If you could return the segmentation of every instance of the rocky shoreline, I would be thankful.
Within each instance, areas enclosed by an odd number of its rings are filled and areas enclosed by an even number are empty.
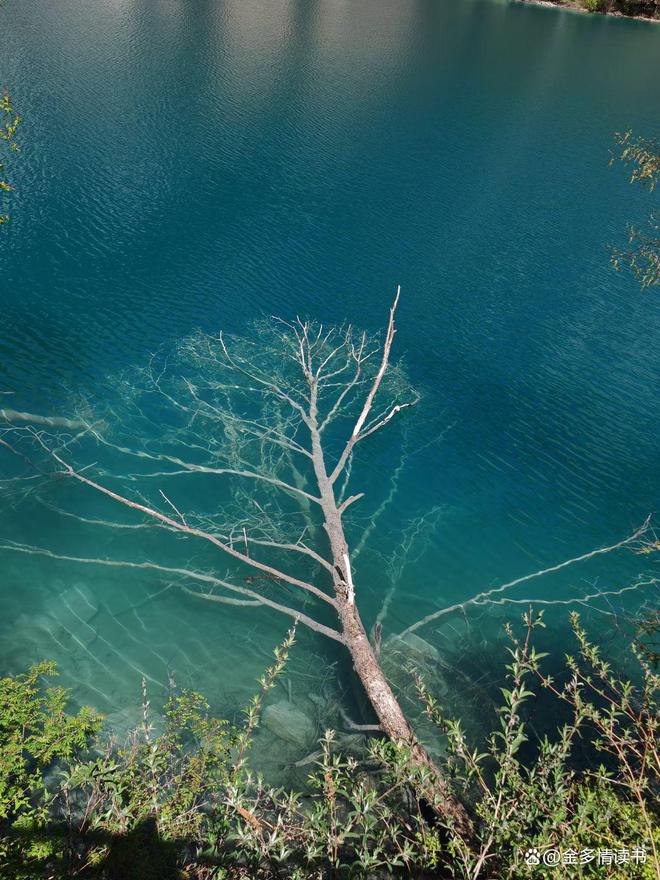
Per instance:
[[[627,18],[651,22],[660,23],[660,0],[521,0],[522,3],[550,7],[558,7],[587,14],[593,14]]]

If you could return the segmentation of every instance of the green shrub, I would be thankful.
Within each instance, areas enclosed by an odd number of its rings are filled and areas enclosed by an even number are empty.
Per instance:
[[[567,657],[568,679],[562,686],[541,672],[541,662],[546,655],[536,652],[532,644],[534,629],[544,626],[542,614],[533,617],[531,613],[525,616],[526,630],[522,641],[509,629],[511,662],[507,667],[510,686],[502,689],[503,703],[499,710],[499,724],[482,751],[469,745],[460,722],[447,718],[419,679],[417,689],[430,717],[447,733],[455,780],[472,801],[476,834],[468,839],[449,827],[450,848],[455,860],[452,869],[456,876],[475,878],[494,874],[509,878],[527,877],[532,869],[521,860],[522,851],[533,847],[542,855],[547,850],[622,850],[644,845],[647,854],[644,866],[634,860],[618,865],[610,877],[639,877],[644,870],[649,877],[660,877],[660,818],[658,812],[660,784],[660,745],[658,741],[658,678],[641,659],[643,684],[638,690],[628,681],[619,680],[594,645],[589,642],[576,614],[571,617],[578,648],[577,657]],[[568,707],[572,718],[557,731],[556,739],[541,739],[535,760],[521,760],[520,747],[531,739],[531,726],[524,713],[534,696],[534,679],[551,692],[558,701]],[[595,769],[576,769],[575,752],[586,744],[604,759]],[[603,867],[595,860],[572,868],[576,877],[602,876]]]
[[[27,674],[0,679],[0,876],[17,880],[22,876],[33,878],[36,865],[62,854],[61,836],[47,831],[52,803],[45,779],[54,768],[68,766],[89,743],[101,726],[102,718],[90,708],[82,708],[75,716],[66,712],[67,692],[60,688],[42,688],[42,680],[56,675],[55,664],[44,662],[32,667]]]
[[[429,819],[431,813],[414,793],[429,788],[420,778],[429,771],[411,767],[409,747],[373,738],[361,759],[336,752],[334,732],[326,731],[304,792],[272,788],[249,770],[248,755],[264,701],[284,668],[294,633],[279,647],[239,728],[213,717],[201,695],[188,692],[173,695],[164,709],[164,732],[155,736],[145,692],[142,724],[119,745],[113,739],[97,738],[93,754],[86,749],[101,720],[90,709],[68,716],[64,690],[40,690],[40,678],[55,671],[46,663],[21,676],[0,682],[0,790],[3,880],[76,877],[109,880],[185,878],[201,880],[251,880],[409,877],[504,878],[523,880],[546,869],[525,864],[524,851],[534,847],[541,857],[551,848],[574,852],[646,848],[646,864],[631,861],[605,868],[595,860],[563,870],[576,877],[659,878],[658,849],[660,845],[657,677],[640,657],[642,686],[618,679],[573,616],[578,653],[567,659],[567,680],[560,685],[541,671],[545,655],[535,651],[532,638],[544,619],[528,615],[521,639],[509,628],[511,661],[495,730],[483,745],[470,744],[460,721],[448,718],[418,677],[417,690],[428,715],[446,735],[447,751],[443,769],[470,810],[474,827],[469,835]],[[527,712],[541,687],[570,713],[554,738],[536,740]],[[578,745],[601,756],[594,762],[576,761]]]
[[[628,226],[628,249],[624,251],[614,248],[611,259],[612,264],[616,269],[627,268],[634,274],[643,290],[660,285],[660,225],[657,209],[651,212],[645,225],[640,228],[634,225]],[[615,139],[620,148],[619,160],[631,170],[630,182],[641,185],[652,197],[660,180],[660,144],[656,141],[638,137],[630,130],[622,134],[615,134]],[[636,8],[628,9],[629,3],[622,3],[625,14],[637,14],[643,12],[657,18],[660,7],[659,3],[653,2],[645,9]],[[652,544],[645,552],[652,552],[654,548]]]
[[[10,96],[8,94],[0,95],[0,149],[4,146],[11,151],[17,151],[19,148],[15,138],[16,132],[21,121],[19,116],[15,112],[13,108]],[[4,165],[0,160],[0,194],[12,192],[12,185],[3,177]],[[0,214],[0,225],[8,222],[9,218],[8,214]]]

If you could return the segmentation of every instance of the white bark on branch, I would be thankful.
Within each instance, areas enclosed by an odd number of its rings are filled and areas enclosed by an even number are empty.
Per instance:
[[[296,609],[273,601],[252,590],[218,578],[213,575],[191,569],[167,566],[149,561],[137,562],[126,560],[80,557],[56,553],[45,548],[13,543],[0,544],[2,550],[27,554],[45,556],[55,560],[117,568],[125,568],[149,570],[207,584],[211,587],[219,587],[250,598],[249,605],[260,605],[271,608],[299,621],[309,628],[330,638],[335,641],[344,642],[342,635],[335,630],[322,624]],[[187,594],[210,601],[221,603],[230,602],[229,598],[215,595],[211,593],[204,593],[181,586],[180,589]],[[232,600],[236,603],[240,600]]]
[[[394,337],[396,333],[395,316],[400,296],[401,289],[399,284],[394,301],[390,309],[389,320],[382,351],[381,364],[372,383],[360,413],[355,423],[351,434],[329,478],[331,484],[334,484],[344,469],[357,443],[384,427],[398,412],[405,408],[416,405],[417,400],[396,404],[383,416],[378,418],[376,422],[363,430],[372,409],[373,404],[389,366],[390,354]]]
[[[520,584],[580,563],[600,555],[607,554],[638,541],[648,530],[651,519],[650,515],[640,527],[627,537],[615,544],[587,552],[579,556],[564,561],[560,563],[518,578],[501,585],[482,592],[462,602],[446,607],[424,617],[405,629],[400,633],[402,637],[413,632],[439,618],[455,612],[464,610],[471,605],[481,605],[489,602],[498,603],[492,597],[502,593]]]
[[[383,417],[364,430],[362,432],[356,440],[355,442],[361,441],[382,428],[398,413],[402,410],[416,405],[418,401],[414,400],[393,406],[391,410]]]
[[[86,477],[81,473],[77,471],[44,443],[42,439],[35,435],[38,442],[61,467],[67,475],[127,507],[140,512],[178,531],[207,541],[234,558],[239,560],[254,568],[292,585],[301,588],[334,607],[335,600],[313,585],[292,576],[272,566],[267,565],[229,546],[213,535],[180,522],[150,507],[131,500]]]
[[[365,401],[363,408],[356,422],[352,432],[352,437],[355,438],[359,436],[363,426],[370,413],[374,400],[388,367],[391,348],[396,331],[395,322],[395,315],[399,300],[401,288],[399,284],[394,301],[390,309],[389,321],[383,346],[382,358],[380,367],[370,390]]]
[[[349,605],[353,605],[355,601],[355,592],[350,561],[348,553],[344,553],[343,556],[347,584],[348,588],[347,593],[347,601]]]

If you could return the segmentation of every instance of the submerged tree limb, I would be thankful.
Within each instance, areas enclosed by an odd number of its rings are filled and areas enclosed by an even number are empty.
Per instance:
[[[81,557],[56,553],[46,548],[30,545],[8,542],[0,546],[0,550],[48,557],[55,560],[110,567],[149,570],[203,583],[211,587],[220,587],[235,593],[249,597],[249,601],[238,600],[206,592],[195,591],[183,586],[179,588],[186,594],[209,601],[225,604],[259,605],[271,608],[299,621],[309,628],[343,644],[343,639],[340,633],[314,620],[299,610],[276,602],[254,591],[222,579],[208,573],[186,568],[167,566],[150,561],[137,562],[126,560]]]
[[[134,501],[88,478],[65,461],[54,451],[50,449],[40,437],[33,432],[36,440],[62,468],[65,474],[127,507],[140,512],[179,532],[206,540],[227,554],[275,578],[307,591],[331,605],[335,606],[335,601],[323,591],[308,583],[250,557],[222,541],[214,535],[199,529],[189,526],[185,522],[174,519],[149,506]],[[10,447],[5,441],[3,445]]]
[[[55,416],[44,416],[26,412],[22,412],[11,409],[4,408],[0,410],[0,419],[13,423],[22,422],[56,428],[62,428],[74,430],[80,430],[85,428],[86,424],[81,420]]]
[[[640,540],[649,530],[651,516],[649,515],[641,526],[628,536],[615,544],[593,550],[555,565],[536,571],[480,593],[462,602],[441,609],[422,618],[402,631],[399,636],[404,636],[417,630],[435,620],[458,611],[464,611],[468,606],[481,605],[489,602],[496,604],[504,600],[493,599],[492,597],[502,593],[520,584],[549,574],[585,561],[600,555],[608,554]],[[529,604],[529,600],[524,600],[525,604]]]
[[[273,601],[254,591],[217,579],[213,583],[227,589],[252,597],[254,601],[249,604],[259,604],[269,607],[295,619],[314,631],[320,633],[337,642],[345,645],[345,641],[341,633],[314,620],[307,615],[297,610]],[[226,601],[225,597],[210,593],[202,593],[182,586],[182,591],[189,595],[212,602],[221,603]]]
[[[518,599],[512,599],[508,597],[503,597],[491,601],[496,605],[501,604],[522,605],[527,607],[536,605],[553,606],[585,605],[591,608],[594,601],[601,599],[608,599],[612,597],[617,597],[629,592],[634,592],[647,587],[657,586],[660,582],[657,578],[638,579],[633,583],[618,589],[600,590],[581,596],[572,597],[567,599],[540,599],[536,598]],[[613,613],[598,609],[601,613],[608,614]]]

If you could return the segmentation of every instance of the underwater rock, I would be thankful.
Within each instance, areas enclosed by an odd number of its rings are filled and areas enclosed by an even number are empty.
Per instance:
[[[274,734],[284,740],[300,746],[304,746],[314,739],[316,732],[315,726],[311,719],[289,702],[281,701],[267,707],[263,714],[263,724]]]
[[[104,731],[118,740],[122,741],[133,731],[141,727],[142,721],[142,709],[136,704],[124,708],[108,714],[105,718],[104,725]]]
[[[397,635],[390,637],[383,643],[381,651],[381,663],[387,677],[402,702],[404,709],[420,731],[427,724],[420,712],[421,707],[414,685],[414,674],[419,673],[433,696],[443,701],[448,697],[450,690],[447,679],[447,665],[442,654],[431,644],[414,633],[408,633],[403,636]],[[427,743],[432,741],[433,733]]]
[[[91,644],[96,638],[96,629],[90,622],[98,612],[98,604],[91,590],[83,584],[77,584],[62,591],[51,597],[45,606],[46,614],[40,615],[42,628],[48,630],[54,640],[62,645],[68,650],[75,649],[76,644],[85,648]]]
[[[440,662],[440,655],[437,649],[427,641],[413,633],[408,633],[401,638],[401,641],[408,645],[412,650],[421,655],[428,660],[436,662]]]
[[[99,608],[98,603],[92,591],[84,584],[77,584],[60,593],[49,602],[51,612],[61,608],[67,610],[71,616],[77,618],[87,624],[98,612]]]
[[[440,655],[437,649],[432,645],[414,633],[408,633],[403,636],[396,635],[387,640],[383,646],[383,653],[402,653],[406,655],[417,655],[422,658],[428,663],[436,664],[440,662]]]

